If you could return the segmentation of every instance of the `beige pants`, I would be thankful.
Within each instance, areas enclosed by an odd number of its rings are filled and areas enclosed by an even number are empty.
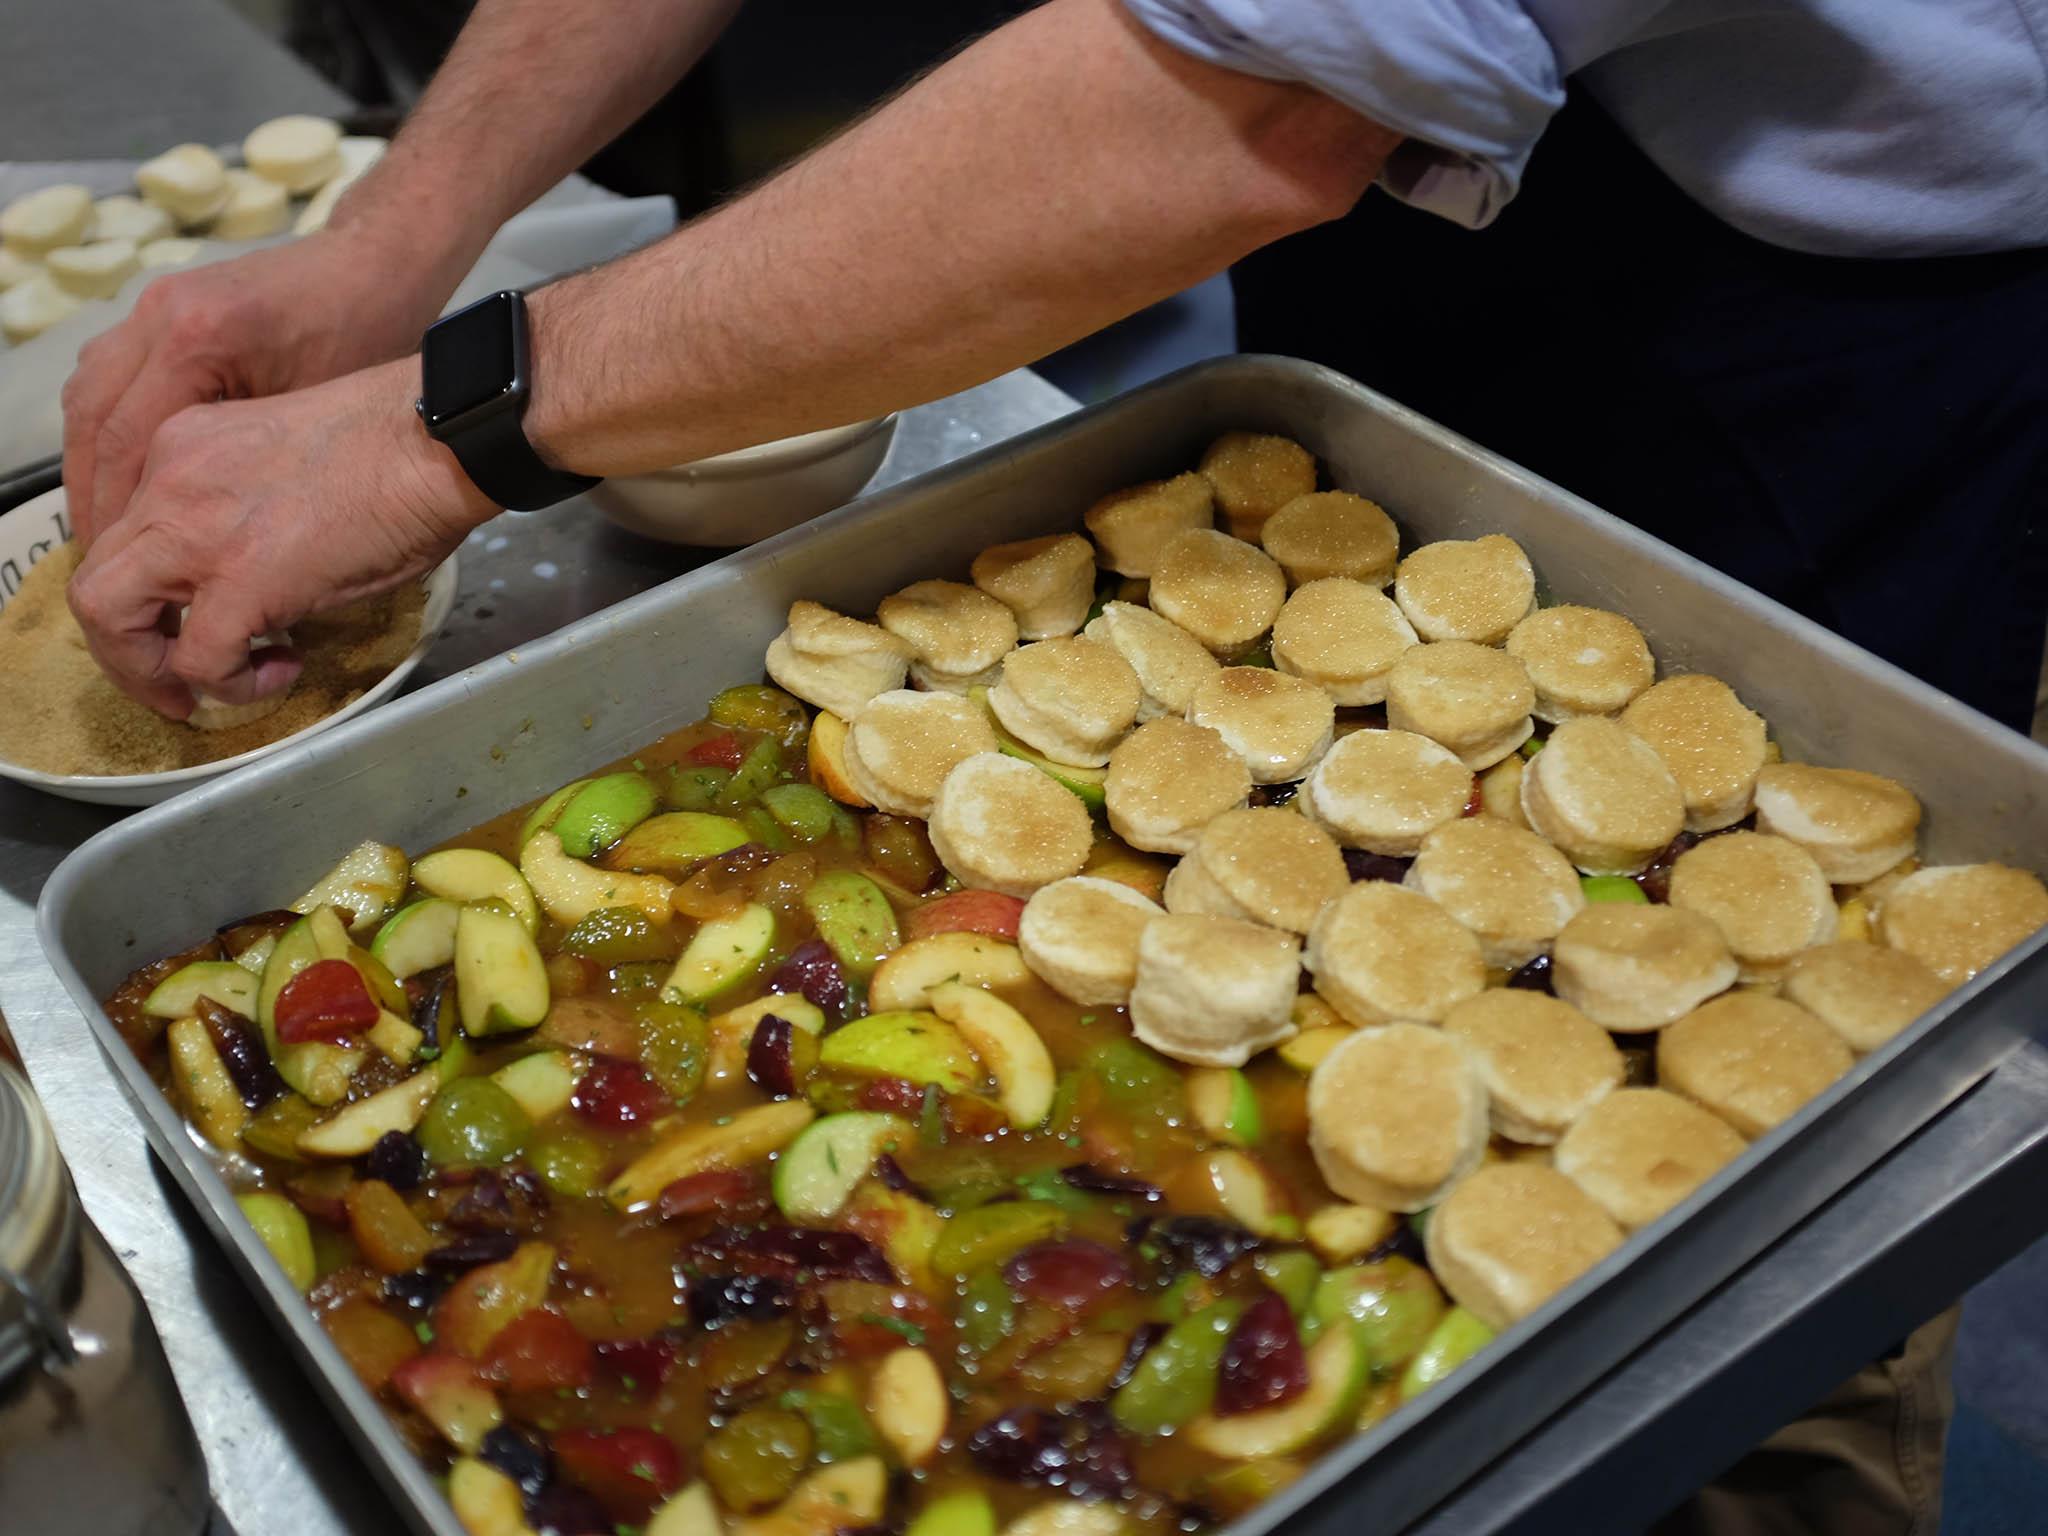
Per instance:
[[[1841,1385],[1804,1417],[1782,1429],[1706,1488],[1653,1526],[1653,1536],[1931,1536],[1939,1529],[1943,1455],[1954,1404],[1950,1375],[1960,1310],[1950,1309],[1911,1335],[1899,1357],[1872,1364]]]

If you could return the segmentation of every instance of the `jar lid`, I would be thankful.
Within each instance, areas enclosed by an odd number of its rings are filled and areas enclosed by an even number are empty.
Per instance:
[[[49,1349],[50,1312],[61,1305],[77,1261],[80,1221],[76,1198],[50,1126],[25,1079],[5,1061],[0,1061],[0,1382]]]

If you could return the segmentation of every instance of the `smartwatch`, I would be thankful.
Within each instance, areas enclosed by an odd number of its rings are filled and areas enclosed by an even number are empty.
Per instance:
[[[525,299],[518,291],[500,291],[439,320],[425,332],[421,346],[421,395],[415,407],[430,435],[450,449],[471,481],[492,501],[509,509],[536,510],[590,489],[598,479],[559,471],[545,463],[524,434],[523,418],[531,393],[531,360]]]

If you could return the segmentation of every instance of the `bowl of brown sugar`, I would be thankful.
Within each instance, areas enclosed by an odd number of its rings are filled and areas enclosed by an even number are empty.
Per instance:
[[[416,583],[306,620],[293,628],[292,640],[305,665],[282,705],[266,716],[224,729],[203,730],[164,718],[120,692],[99,670],[66,603],[66,585],[78,560],[60,488],[0,515],[0,775],[54,794],[82,801],[133,806],[152,804],[240,767],[372,707],[397,691],[425,654],[453,610],[457,587],[456,561],[452,556]]]

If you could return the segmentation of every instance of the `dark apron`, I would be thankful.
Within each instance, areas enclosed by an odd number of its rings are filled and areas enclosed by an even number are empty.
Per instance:
[[[1577,90],[1534,154],[1522,192],[1490,229],[1475,234],[1374,191],[1349,217],[1259,251],[1234,269],[1241,348],[1314,358],[1355,376],[1777,598],[2022,731],[2032,717],[2048,607],[2048,250],[1917,260],[1859,260],[1791,254],[1731,229],[1682,194]]]

